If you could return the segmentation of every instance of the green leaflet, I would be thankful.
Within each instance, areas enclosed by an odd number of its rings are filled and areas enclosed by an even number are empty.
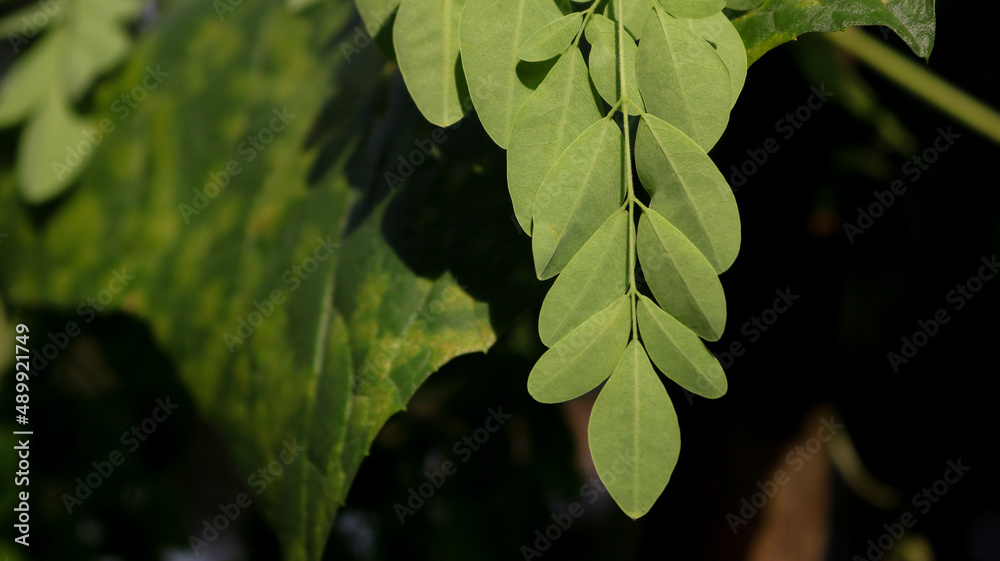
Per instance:
[[[590,126],[565,150],[545,177],[536,197],[533,214],[532,245],[536,272],[541,281],[559,273],[587,240],[623,202],[624,168],[622,134],[617,124],[608,117]]]
[[[539,335],[544,344],[551,346],[596,313],[609,305],[626,291],[628,280],[628,247],[629,231],[628,212],[621,210],[611,216],[577,253],[558,277],[545,298],[539,316]]]
[[[355,4],[362,19],[367,33],[372,39],[380,34],[384,28],[391,24],[396,13],[400,5],[400,0],[355,0]]]
[[[524,41],[540,28],[563,15],[552,0],[468,0],[461,18],[460,29],[461,58],[472,100],[485,130],[500,147],[507,148],[512,122],[518,110],[544,76],[548,66],[520,61],[517,53]]]
[[[741,14],[732,21],[745,43],[750,65],[768,51],[807,32],[822,32],[837,31],[858,25],[883,25],[892,28],[917,55],[927,59],[933,47],[935,32],[935,0],[764,0],[760,5]]]
[[[94,128],[93,123],[74,114],[58,92],[51,91],[33,118],[29,120],[22,133],[17,159],[22,196],[29,202],[33,203],[46,201],[57,195],[84,170],[93,153],[92,149],[80,150],[80,148],[93,147],[93,143],[84,136],[83,131],[98,131],[89,133],[95,137],[105,134]],[[79,159],[70,161],[71,165],[66,165],[67,151],[71,147]]]
[[[658,0],[659,4],[669,13],[679,18],[703,18],[719,14],[726,5],[726,0]]]
[[[637,308],[638,327],[645,348],[653,362],[666,376],[690,392],[708,398],[719,398],[727,392],[727,381],[723,368],[697,335],[663,310],[646,296],[640,296]]]
[[[632,340],[610,378],[595,402],[591,415],[588,430],[591,453],[598,474],[612,496],[625,513],[634,519],[644,515],[652,506],[668,482],[679,457],[680,447],[680,429],[674,408],[667,393],[638,340]]]
[[[621,0],[624,11],[624,25],[628,33],[632,35],[636,40],[639,40],[647,22],[654,17],[652,5],[649,0]],[[603,14],[610,19],[617,22],[618,20],[618,13],[617,0],[607,0]]]
[[[644,211],[639,221],[637,236],[637,252],[647,284],[659,304],[669,313],[704,339],[714,341],[720,339],[726,320],[725,298],[721,284],[712,266],[698,250],[680,231],[654,210]]]
[[[731,99],[729,73],[720,55],[704,40],[693,32],[684,23],[658,9],[655,16],[648,22],[639,46],[638,61],[638,82],[647,111],[670,123],[695,140],[707,152],[721,136],[728,122]]]
[[[518,55],[520,59],[531,62],[545,61],[563,53],[568,49],[582,26],[584,14],[580,12],[565,15],[539,29],[526,39],[524,43],[518,50]]]
[[[32,8],[26,8],[9,16],[5,23],[39,15],[34,21],[49,22],[45,34],[21,57],[15,60],[9,73],[0,85],[0,126],[11,126],[27,120],[18,150],[18,185],[22,198],[29,203],[42,203],[60,194],[85,168],[91,152],[101,140],[88,140],[78,147],[86,127],[92,138],[104,137],[101,131],[94,132],[87,120],[75,115],[70,108],[88,92],[97,78],[117,65],[129,51],[132,39],[123,27],[140,12],[145,3],[138,0],[76,0]],[[16,52],[30,42],[17,32],[9,32],[7,37]]]
[[[532,230],[532,214],[536,195],[543,180],[559,156],[583,131],[601,119],[602,115],[598,101],[588,78],[587,68],[580,50],[575,47],[561,57],[539,86],[521,107],[516,116],[512,127],[507,156],[508,186],[515,214],[522,229],[530,234]]]
[[[407,87],[417,106],[428,121],[439,126],[448,126],[459,120],[471,106],[464,74],[459,63],[459,21],[466,0],[405,0],[400,5],[393,30],[393,40],[398,64]]]
[[[685,20],[690,29],[713,45],[725,64],[729,72],[731,96],[731,106],[735,104],[744,85],[748,66],[746,50],[739,33],[724,14],[720,13],[706,18]]]
[[[740,243],[740,219],[734,194],[725,179],[705,152],[691,139],[669,124],[649,114],[644,114],[636,132],[635,160],[638,176],[652,197],[651,206],[686,236],[710,262],[718,274],[727,270],[736,259]]]
[[[595,14],[591,17],[586,30],[586,38],[592,45],[589,57],[590,72],[597,90],[608,104],[614,106],[620,98],[620,82],[618,72],[618,27],[615,22],[599,14]],[[624,62],[626,77],[626,85],[629,89],[628,98],[642,109],[642,97],[638,89],[638,82],[636,78],[636,62],[638,48],[632,38],[629,36],[624,38]]]
[[[630,297],[622,295],[612,304],[572,331],[542,355],[530,373],[527,385],[528,391],[535,399],[543,403],[557,403],[578,397],[595,388],[609,376],[625,350],[631,327],[631,314]]]

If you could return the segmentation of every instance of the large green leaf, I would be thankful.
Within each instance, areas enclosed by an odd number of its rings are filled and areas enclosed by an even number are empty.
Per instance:
[[[933,47],[935,31],[934,0],[765,0],[759,6],[737,16],[733,21],[745,43],[749,60],[751,64],[770,50],[807,32],[825,32],[842,30],[854,25],[881,25],[891,27],[918,56],[928,58]]]
[[[642,183],[652,196],[651,207],[678,228],[706,257],[718,273],[727,270],[735,260],[740,247],[740,219],[735,197],[724,177],[701,147],[673,126],[649,114],[644,114],[637,130],[635,149],[636,169]]]
[[[507,156],[507,180],[515,215],[523,230],[530,234],[532,230],[532,216],[535,198],[544,178],[562,152],[586,129],[601,118],[602,114],[588,77],[587,68],[579,49],[574,48],[561,57],[539,86],[521,107],[514,119]]]
[[[608,117],[590,126],[563,152],[543,181],[536,198],[533,215],[532,244],[536,273],[541,280],[557,275],[589,238],[624,201],[624,171],[622,134],[617,124]]]
[[[591,413],[588,431],[591,452],[597,472],[609,492],[625,513],[633,518],[641,517],[649,510],[667,484],[678,459],[680,450],[680,429],[674,408],[667,393],[638,340],[632,340],[610,378],[597,398]]]
[[[350,5],[316,5],[307,17],[293,17],[281,3],[246,0],[221,23],[210,3],[173,4],[115,82],[101,91],[96,102],[118,126],[106,137],[78,189],[50,213],[42,230],[18,198],[9,176],[0,187],[0,220],[9,236],[0,247],[0,283],[14,307],[60,307],[68,311],[107,288],[114,274],[134,276],[105,310],[120,309],[149,321],[158,344],[168,351],[204,415],[221,430],[244,477],[277,459],[288,442],[306,448],[259,496],[250,490],[255,504],[275,528],[286,560],[319,560],[334,516],[378,428],[401,408],[428,374],[456,355],[487,349],[495,340],[485,305],[474,301],[447,272],[417,277],[385,237],[384,204],[376,208],[345,238],[349,210],[358,196],[346,172],[350,154],[335,146],[364,145],[361,128],[343,126],[373,98],[354,89],[377,86],[381,69],[374,57],[350,66],[328,42],[350,25]],[[151,64],[170,73],[133,111],[116,114],[112,101],[146,79]],[[388,130],[400,150],[413,150],[412,135]],[[347,135],[322,150],[312,141]],[[333,68],[341,74],[333,89],[325,78]]]
[[[466,83],[459,61],[459,20],[466,0],[405,0],[399,8],[393,29],[393,42],[398,64],[408,89],[418,108],[431,123],[441,126],[448,126],[460,119],[471,106]]]
[[[661,10],[657,10],[655,17],[649,20],[639,45],[638,62],[638,74],[639,86],[647,111],[670,123],[695,140],[707,152],[721,136],[727,125],[731,106],[730,77],[725,64],[714,48],[682,22]]]
[[[479,118],[490,137],[502,148],[507,147],[512,122],[518,110],[544,76],[548,67],[541,63],[522,62],[518,56],[518,51],[528,38],[539,29],[563,15],[552,0],[468,0],[460,23],[461,60],[468,81],[470,93]]]

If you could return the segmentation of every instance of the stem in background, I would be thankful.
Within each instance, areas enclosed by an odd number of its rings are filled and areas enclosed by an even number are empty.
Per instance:
[[[1000,114],[994,109],[952,85],[929,70],[856,28],[850,28],[844,31],[823,34],[828,40],[856,57],[935,107],[996,143],[1000,145]]]

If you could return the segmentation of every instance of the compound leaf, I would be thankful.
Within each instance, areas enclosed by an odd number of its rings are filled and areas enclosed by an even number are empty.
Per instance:
[[[597,472],[608,491],[625,513],[634,519],[642,516],[650,509],[667,484],[678,459],[680,450],[680,430],[674,407],[662,383],[653,368],[641,343],[634,338],[628,346],[596,401],[591,414],[588,430],[590,449]]]
[[[536,273],[542,281],[558,274],[591,236],[622,203],[625,195],[622,134],[616,123],[608,117],[590,126],[565,150],[545,177],[536,197],[533,215],[532,244]]]
[[[735,260],[740,247],[740,220],[735,197],[724,177],[705,152],[692,140],[670,124],[650,114],[644,114],[636,132],[635,157],[637,173],[643,185],[652,196],[651,207],[669,221],[701,251],[718,273],[727,270]]]
[[[550,67],[537,63],[521,62],[517,54],[522,44],[539,29],[564,15],[552,0],[468,0],[460,21],[461,58],[472,100],[483,126],[492,139],[502,148],[507,148],[512,122],[518,110]]]
[[[405,0],[399,8],[393,28],[393,40],[397,61],[407,87],[418,108],[427,120],[438,126],[448,126],[459,120],[471,106],[464,75],[459,64],[459,21],[466,0]]]
[[[622,295],[614,303],[595,315],[572,331],[542,355],[529,375],[527,387],[533,398],[542,403],[556,403],[576,398],[595,388],[610,375],[625,350],[631,330],[631,316],[630,297]]]
[[[508,186],[516,218],[524,231],[530,234],[532,230],[532,214],[536,195],[543,180],[559,156],[583,131],[601,119],[602,113],[589,79],[585,62],[579,49],[574,48],[559,59],[545,78],[518,111],[512,127],[507,156]]]
[[[725,296],[720,282],[714,269],[704,256],[682,233],[655,210],[642,212],[637,231],[637,254],[648,286],[659,304],[669,313],[704,339],[714,341],[720,338],[724,328],[726,317]]]
[[[723,368],[697,335],[663,310],[645,295],[640,295],[637,307],[637,316],[639,331],[646,350],[655,365],[669,378],[688,391],[707,398],[719,398],[727,392],[727,381]]]
[[[551,346],[596,313],[605,308],[624,293],[628,282],[628,245],[629,231],[628,212],[622,209],[611,216],[570,261],[548,292],[541,308],[538,327],[540,338],[545,345]]]
[[[714,48],[680,21],[662,10],[656,10],[656,17],[649,20],[639,46],[638,61],[638,82],[647,111],[670,123],[692,138],[708,152],[721,136],[727,125],[731,106],[730,79],[724,62]]]

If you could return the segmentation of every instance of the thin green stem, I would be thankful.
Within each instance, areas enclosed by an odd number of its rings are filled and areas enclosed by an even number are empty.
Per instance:
[[[851,28],[842,32],[823,34],[827,39],[943,112],[955,118],[970,128],[996,143],[1000,144],[1000,114],[996,110],[952,85],[935,74],[865,33],[855,28]]]
[[[619,0],[616,3],[618,18],[618,62],[619,94],[623,119],[624,162],[628,210],[629,244],[629,294],[631,307],[632,327],[632,340],[638,339],[637,316],[637,291],[635,275],[636,259],[635,205],[637,201],[634,195],[634,187],[632,179],[632,165],[630,141],[629,106],[631,102],[628,97],[625,74],[625,36],[623,2]]]
[[[583,12],[584,16],[583,22],[574,39],[571,45],[572,48],[577,46],[586,26],[598,5],[603,0],[597,0]]]

